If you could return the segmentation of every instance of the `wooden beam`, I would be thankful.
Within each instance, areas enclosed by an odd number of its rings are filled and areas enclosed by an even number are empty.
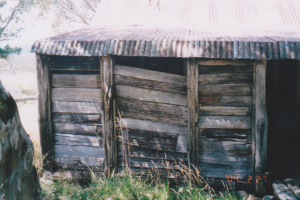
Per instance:
[[[105,171],[107,175],[110,175],[113,171],[117,169],[117,154],[118,156],[117,147],[117,138],[114,123],[114,103],[113,105],[114,99],[114,62],[114,58],[108,56],[104,56],[106,57],[102,57],[101,68],[100,72],[101,80],[101,101],[103,132],[104,137],[105,159]]]
[[[43,157],[42,162],[45,170],[51,171],[53,170],[54,152],[54,135],[52,129],[52,125],[51,106],[52,108],[51,99],[51,76],[49,67],[49,63],[48,56],[39,54],[36,54],[37,75],[38,85],[38,97],[39,119],[39,128],[40,134],[41,152]]]
[[[190,158],[191,164],[195,165],[197,168],[198,164],[198,124],[197,126],[198,120],[198,69],[198,65],[196,64],[194,59],[187,59],[186,62],[187,69],[187,73],[188,101],[188,139],[189,137],[188,144],[188,150],[190,153]]]
[[[267,137],[268,121],[266,107],[266,60],[257,60],[255,67],[255,77],[254,84],[255,92],[254,90],[255,106],[255,121],[254,125],[255,137],[255,177],[262,176],[266,169],[267,153]],[[255,188],[257,194],[261,194],[265,193],[266,187],[264,181],[257,181]]]

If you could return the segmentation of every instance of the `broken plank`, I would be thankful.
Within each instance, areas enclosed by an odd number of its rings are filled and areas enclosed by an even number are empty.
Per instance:
[[[295,177],[291,178],[286,178],[284,181],[286,185],[295,196],[299,199],[300,199],[300,177]]]
[[[100,75],[98,74],[52,74],[52,86],[55,88],[99,88],[101,87],[100,82]]]
[[[88,102],[99,102],[101,101],[100,97],[101,89],[80,88],[79,88],[53,88],[52,91],[52,100],[55,101],[76,101],[83,102],[81,101]]]
[[[206,128],[225,129],[250,129],[252,126],[251,120],[251,116],[199,116],[199,121],[198,126],[199,124],[200,128]]]
[[[294,195],[293,194],[281,181],[275,181],[272,185],[272,186],[274,190],[274,194],[281,200],[297,200],[297,197]]]
[[[251,107],[238,107],[220,106],[201,106],[203,107],[199,107],[199,115],[206,116],[212,116],[216,115],[225,116],[227,115],[232,116],[250,116],[251,114]]]
[[[91,114],[100,114],[100,103],[96,102],[75,102],[57,101],[52,101],[52,106],[53,112],[64,113],[74,113]]]

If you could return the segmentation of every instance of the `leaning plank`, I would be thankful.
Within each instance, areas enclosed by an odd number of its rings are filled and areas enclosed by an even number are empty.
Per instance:
[[[199,60],[196,62],[200,65],[209,65],[207,66],[214,65],[226,65],[239,66],[243,66],[254,65],[254,61],[242,60]]]
[[[54,143],[58,145],[62,145],[81,146],[89,146],[100,147],[102,146],[101,142],[102,144],[101,138],[97,136],[91,136],[79,135],[67,134],[55,133],[55,137],[56,143]]]
[[[199,96],[251,96],[252,94],[252,85],[248,84],[216,84],[214,85],[199,85]]]
[[[119,128],[121,125],[123,128],[136,129],[151,131],[167,133],[171,133],[182,134],[186,135],[187,133],[187,126],[180,125],[176,125],[165,123],[148,121],[144,120],[133,119],[129,118],[122,118],[121,120],[121,124],[118,124]]]
[[[187,78],[184,76],[177,75],[166,73],[148,70],[137,68],[125,66],[117,65],[115,67],[114,74],[125,76],[128,76],[137,78],[150,80],[155,81],[159,81],[169,83],[180,84],[184,84],[185,86],[187,82]]]
[[[100,71],[100,64],[99,57],[83,57],[65,56],[50,56],[51,70],[71,70],[90,71]]]
[[[98,147],[80,146],[62,145],[55,145],[55,152],[56,156],[61,155],[71,156],[84,157],[95,157],[104,158],[104,148],[102,147]]]
[[[297,200],[297,196],[296,198],[289,189],[280,181],[275,181],[272,185],[272,186],[274,190],[274,194],[281,200]]]
[[[252,83],[253,81],[253,73],[224,73],[220,74],[200,74],[199,77],[199,84],[202,85],[224,84],[241,83]]]
[[[100,88],[100,75],[98,74],[53,74],[52,77],[52,86],[56,88]]]
[[[76,124],[83,123],[93,123],[97,124],[101,123],[101,115],[97,114],[86,114],[68,113],[53,113],[52,112],[53,122],[62,123],[78,123]]]
[[[151,101],[163,103],[173,104],[178,105],[187,106],[187,99],[186,94],[175,93],[148,89],[134,87],[130,86],[118,85],[116,87],[116,95],[122,97],[134,98],[137,99],[147,101]]]
[[[150,89],[166,91],[173,92],[186,93],[187,91],[187,85],[185,84],[172,83],[156,81],[139,78],[125,76],[119,75],[115,75],[115,84],[120,85],[125,85],[143,88]]]
[[[251,119],[250,115],[249,117],[247,116],[200,116],[198,126],[199,124],[200,128],[207,128],[226,129],[250,129],[252,126]]]
[[[53,123],[54,131],[55,133],[72,134],[87,135],[96,136],[102,136],[102,126],[100,125],[91,125],[77,124],[59,123]]]
[[[82,102],[80,101],[87,102],[99,102],[101,101],[100,97],[101,89],[97,89],[81,88],[56,88],[52,89],[52,100],[55,101],[77,101]]]
[[[104,158],[94,157],[73,156],[63,155],[55,155],[55,157],[56,165],[60,168],[66,169],[83,170],[102,171],[104,170],[103,166],[104,160]]]
[[[146,101],[142,101],[137,99],[127,98],[123,98],[121,97],[117,99],[116,104],[122,117],[127,118],[133,118],[137,119],[154,121],[174,124],[187,125],[188,117],[188,108],[184,106],[174,105],[155,102]]]
[[[290,191],[292,191],[293,194],[299,199],[300,199],[300,177],[296,178],[298,177],[293,177],[295,178],[286,178],[284,181]]]
[[[199,66],[199,74],[215,74],[232,73],[253,73],[254,68],[252,64],[251,66]]]
[[[220,115],[221,116],[225,115],[240,116],[246,116],[251,115],[251,107],[235,107],[217,106],[201,106],[203,107],[199,107],[199,115],[208,116]]]
[[[64,113],[73,113],[92,114],[100,114],[100,107],[99,103],[93,102],[74,102],[56,101],[52,101],[52,106],[53,112]]]
[[[217,96],[213,97],[211,96],[203,97],[199,96],[199,102],[200,106],[236,106],[247,107],[252,105],[252,97],[250,96]]]

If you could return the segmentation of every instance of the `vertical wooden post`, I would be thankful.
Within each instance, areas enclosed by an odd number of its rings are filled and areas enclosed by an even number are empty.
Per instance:
[[[114,105],[113,101],[114,97],[114,60],[111,56],[102,57],[101,68],[101,97],[102,119],[102,126],[104,138],[105,156],[105,171],[107,175],[111,175],[112,171],[116,169],[117,165],[117,141],[115,128],[114,121]]]
[[[188,59],[186,60],[187,72],[187,83],[188,105],[188,134],[189,142],[188,149],[190,153],[190,158],[191,164],[195,165],[195,167],[198,167],[198,114],[198,66],[195,61],[194,59]]]
[[[54,135],[52,129],[52,125],[51,106],[52,108],[51,101],[51,77],[49,65],[48,56],[39,54],[36,54],[37,77],[38,95],[39,122],[40,140],[41,150],[42,158],[43,156],[42,163],[45,170],[49,171],[53,171],[54,151]]]
[[[265,193],[265,188],[266,186],[263,177],[266,169],[267,153],[267,137],[268,123],[266,107],[266,60],[257,60],[255,68],[255,97],[254,95],[255,101],[255,128],[254,126],[255,132],[255,175],[257,180],[255,186],[257,194],[261,194]],[[259,180],[258,175],[262,178]]]

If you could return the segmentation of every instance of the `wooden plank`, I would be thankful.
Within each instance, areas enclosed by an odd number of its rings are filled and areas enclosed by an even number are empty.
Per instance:
[[[250,96],[214,96],[216,97],[208,96],[205,97],[199,96],[199,100],[200,106],[236,106],[245,107],[252,106],[252,97]]]
[[[300,177],[298,176],[299,177],[288,178],[287,177],[284,181],[289,190],[299,199],[300,199]]]
[[[200,74],[198,79],[200,85],[205,85],[224,84],[243,83],[252,83],[253,81],[253,73],[224,73],[220,74]]]
[[[85,114],[67,113],[52,113],[53,118],[53,122],[62,123],[78,123],[76,124],[83,123],[92,123],[97,124],[101,123],[101,115],[97,114]]]
[[[94,176],[94,175],[98,177],[104,177],[104,173],[102,172],[97,172],[91,173],[91,171],[75,171],[66,170],[62,171],[57,171],[53,173],[48,171],[44,171],[43,176],[44,179],[47,180],[60,180],[58,181],[65,180],[82,180],[87,181],[85,180],[90,180],[95,177]]]
[[[97,89],[81,88],[53,88],[52,91],[52,100],[55,101],[77,101],[82,102],[80,101],[87,102],[99,102],[101,101],[100,97],[101,89]]]
[[[208,97],[215,96],[252,96],[252,85],[248,84],[216,84],[214,85],[199,85],[199,96],[210,96]]]
[[[251,130],[249,129],[247,130],[243,129],[200,129],[199,132],[201,138],[207,138],[216,139],[220,141],[239,141],[242,139],[246,140],[248,135],[251,134]]]
[[[104,163],[104,158],[94,157],[89,157],[61,155],[56,155],[55,158],[55,160],[57,167],[65,169],[82,170],[103,171],[104,169],[103,165]]]
[[[187,78],[183,76],[166,73],[148,70],[137,68],[125,66],[117,65],[115,67],[114,74],[125,76],[127,76],[141,79],[145,79],[155,81],[165,82],[166,83],[181,84],[185,85],[187,82]]]
[[[119,128],[121,125],[123,128],[136,129],[151,131],[166,133],[171,133],[187,135],[188,131],[188,130],[187,126],[170,124],[167,123],[155,122],[150,121],[142,120],[127,118],[122,118],[121,120],[121,124],[118,124]]]
[[[225,129],[249,129],[252,127],[251,118],[250,116],[200,116],[198,126],[199,124],[200,128],[206,128]]]
[[[132,86],[136,87],[149,89],[166,91],[173,92],[186,93],[187,91],[187,86],[185,82],[185,84],[171,83],[157,81],[149,80],[141,78],[129,77],[130,76],[115,75],[115,84],[120,85],[125,85]]]
[[[54,136],[52,128],[52,123],[51,118],[52,120],[51,112],[52,108],[51,101],[51,78],[48,59],[48,56],[39,54],[36,54],[37,71],[38,93],[39,122],[40,141],[41,145],[41,153],[44,158],[42,161],[45,170],[53,170],[53,161],[54,153],[53,155],[54,143]]]
[[[200,137],[199,142],[199,158],[201,163],[222,164],[227,164],[231,163],[244,162],[251,163],[252,166],[252,153],[251,144],[245,144],[246,140],[247,139],[235,139],[235,141],[220,141],[219,139],[215,138],[210,138]],[[247,174],[250,175],[252,174]]]
[[[103,132],[104,138],[105,160],[105,172],[109,175],[116,169],[118,160],[117,159],[118,154],[117,149],[117,138],[114,121],[115,119],[115,110],[114,106],[115,106],[113,98],[115,93],[114,80],[114,69],[115,65],[114,58],[109,56],[105,56],[107,57],[102,57],[101,68],[101,73],[100,71],[101,79],[101,102],[102,116]]]
[[[100,137],[96,136],[75,135],[71,134],[67,134],[55,133],[55,140],[56,140],[55,144],[58,145],[62,145],[81,146],[87,146],[102,147],[102,142]]]
[[[267,155],[267,137],[268,123],[266,107],[266,60],[257,60],[255,68],[255,128],[254,126],[255,134],[255,170],[256,174],[260,174],[264,173],[266,169]],[[264,184],[256,183],[256,192],[259,194],[264,194],[266,189]]]
[[[187,125],[188,117],[188,108],[183,106],[175,105],[160,103],[155,102],[143,101],[136,99],[118,97],[116,103],[117,109],[118,109],[122,117],[129,118],[137,119],[154,121],[167,123],[174,124]]]
[[[80,146],[62,145],[55,145],[55,154],[56,156],[63,155],[69,156],[84,157],[91,157],[104,158],[104,148],[102,147]]]
[[[100,75],[98,74],[52,74],[52,86],[56,88],[100,88]]]
[[[222,116],[226,115],[237,116],[250,116],[251,114],[251,107],[237,107],[219,106],[201,106],[203,107],[199,107],[199,115],[206,116],[213,116],[217,115]]]
[[[190,153],[190,159],[192,164],[196,166],[198,166],[198,128],[197,124],[198,120],[198,105],[199,107],[198,100],[198,65],[196,64],[194,59],[188,59],[186,60],[187,64],[187,75],[188,97],[188,148],[187,148]]]
[[[99,123],[99,125],[95,125],[77,124],[59,123],[53,123],[53,126],[54,132],[58,133],[69,134],[89,135],[94,136],[98,136],[102,137],[102,127]]]
[[[98,57],[85,57],[67,56],[50,56],[51,70],[68,70],[72,71],[76,70],[85,71],[100,71],[100,62]]]
[[[146,101],[151,101],[163,103],[173,104],[178,105],[187,106],[187,98],[185,94],[175,93],[170,92],[147,89],[129,86],[120,85],[116,85],[115,90],[116,88],[116,96],[124,97],[133,98]]]
[[[213,66],[201,66],[203,65],[199,66],[199,74],[216,74],[233,73],[253,73],[253,69],[254,69],[253,65],[245,66],[219,66],[221,65]]]
[[[200,65],[205,65],[209,66],[214,65],[222,65],[220,66],[226,65],[239,66],[243,66],[254,65],[254,62],[250,60],[249,61],[247,60],[197,60],[197,63]]]
[[[281,200],[297,200],[297,196],[296,198],[289,189],[280,181],[275,181],[272,185],[272,186],[274,190],[274,194]]]
[[[91,102],[74,102],[56,101],[52,101],[53,112],[62,113],[73,113],[92,114],[100,114],[100,107],[99,103]]]
[[[139,158],[133,157],[135,158],[130,158],[129,162],[128,163],[129,167],[140,168],[166,168],[168,169],[177,168],[181,167],[178,165],[180,164],[179,161],[173,160],[157,159]],[[121,166],[126,166],[124,162],[122,162],[123,157],[119,157],[119,161]]]

